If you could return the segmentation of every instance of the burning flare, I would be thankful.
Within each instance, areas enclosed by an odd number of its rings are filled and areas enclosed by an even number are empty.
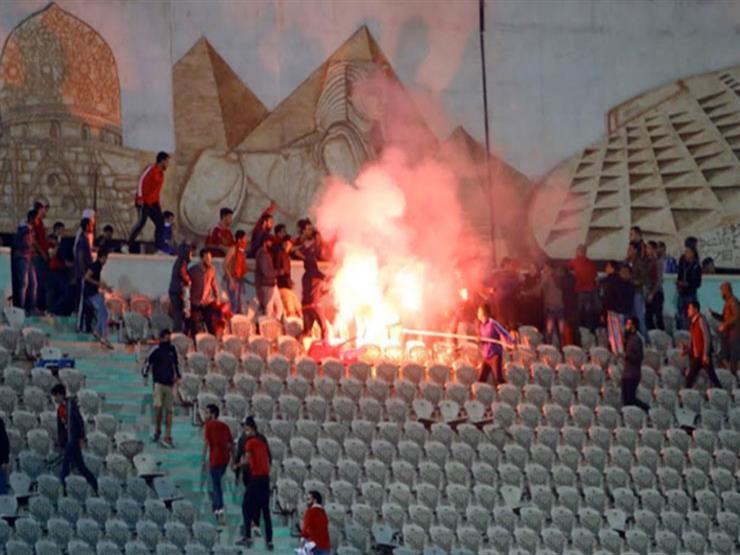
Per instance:
[[[432,159],[426,159],[411,167],[399,150],[388,149],[381,160],[365,168],[352,186],[336,177],[329,179],[315,209],[318,226],[325,238],[334,244],[333,256],[336,267],[330,291],[338,313],[332,327],[335,340],[356,337],[357,344],[375,344],[384,348],[400,346],[398,324],[429,325],[457,303],[464,287],[460,277],[471,278],[483,268],[485,258],[478,243],[467,229],[457,195],[457,180],[445,166]]]

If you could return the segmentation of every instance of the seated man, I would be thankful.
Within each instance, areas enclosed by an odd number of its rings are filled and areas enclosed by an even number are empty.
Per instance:
[[[163,227],[162,238],[163,244],[158,246],[160,252],[171,255],[176,255],[176,248],[174,240],[174,225],[175,217],[173,212],[168,210],[163,212],[163,218],[164,222]]]
[[[233,210],[229,208],[221,208],[219,215],[220,219],[217,225],[210,232],[206,240],[206,246],[211,252],[213,256],[221,257],[225,256],[227,249],[235,244],[235,238],[230,228],[233,218]]]

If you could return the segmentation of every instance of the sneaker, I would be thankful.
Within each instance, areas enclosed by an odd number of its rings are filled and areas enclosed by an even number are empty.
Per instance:
[[[255,537],[261,537],[261,528],[257,525],[253,523],[252,526],[252,535]]]
[[[274,546],[272,542],[268,542],[266,545],[266,547],[268,551],[272,551],[274,550]]]
[[[251,547],[253,544],[253,540],[250,538],[241,537],[238,541],[234,542],[238,545],[247,547]]]
[[[174,449],[175,445],[171,438],[166,438],[162,440],[161,445],[165,448],[170,449]]]
[[[160,441],[160,434],[158,433],[154,433],[151,437],[152,442],[157,443]]]

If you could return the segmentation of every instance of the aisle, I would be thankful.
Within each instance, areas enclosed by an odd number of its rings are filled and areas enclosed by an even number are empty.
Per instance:
[[[102,410],[116,416],[122,424],[122,430],[135,432],[145,443],[145,452],[153,455],[161,464],[162,470],[174,480],[183,495],[194,504],[204,519],[212,521],[207,476],[202,470],[202,444],[201,428],[192,425],[190,416],[185,408],[177,407],[173,424],[173,437],[176,449],[164,449],[151,441],[151,385],[146,386],[139,372],[140,368],[133,348],[117,343],[114,351],[104,350],[86,336],[75,334],[72,322],[65,320],[35,319],[28,324],[38,327],[51,334],[50,344],[59,348],[76,360],[76,367],[86,375],[86,387],[94,390],[104,399]],[[235,483],[234,475],[229,471],[224,478],[224,484],[227,522],[221,533],[221,543],[232,545],[240,537],[242,486]],[[275,553],[288,555],[294,553],[296,539],[290,537],[289,530],[278,515],[273,515]],[[271,553],[266,550],[262,539],[257,539],[253,547],[244,553],[264,554]]]

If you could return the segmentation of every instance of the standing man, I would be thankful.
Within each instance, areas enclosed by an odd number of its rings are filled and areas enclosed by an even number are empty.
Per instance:
[[[317,491],[313,490],[308,492],[307,499],[307,509],[304,514],[303,524],[301,530],[301,537],[306,542],[311,542],[316,545],[311,552],[312,555],[331,555],[331,546],[329,532],[329,523],[327,515],[322,505],[322,495]]]
[[[663,311],[664,299],[663,286],[662,288],[664,274],[663,261],[659,256],[658,245],[654,240],[647,243],[647,279],[645,284],[646,294],[645,302],[646,310],[646,321],[647,329],[665,329]]]
[[[95,477],[85,464],[82,453],[86,440],[84,420],[81,415],[76,398],[67,398],[65,385],[61,384],[56,384],[51,391],[52,400],[57,404],[57,435],[59,446],[63,452],[63,460],[61,469],[60,480],[63,485],[72,468],[76,468],[86,479],[97,495],[98,489],[98,484]]]
[[[503,346],[499,343],[481,342],[480,348],[483,360],[478,380],[480,382],[487,383],[491,375],[493,375],[495,385],[500,385],[505,383],[503,372]],[[477,312],[477,318],[479,322],[479,337],[482,339],[489,339],[499,341],[503,339],[502,335],[498,326],[491,316],[491,311],[488,304],[484,303],[479,306]]]
[[[101,250],[98,254],[96,261],[92,263],[86,273],[83,283],[83,295],[84,303],[89,304],[95,312],[96,324],[93,333],[97,340],[106,348],[113,349],[113,345],[108,340],[108,312],[105,304],[105,300],[101,292],[109,288],[101,278],[102,271],[104,266],[107,261],[108,254],[105,250]]]
[[[302,294],[303,336],[310,336],[314,323],[318,323],[322,340],[326,338],[327,330],[322,301],[325,290],[325,283],[326,277],[319,267],[322,251],[321,236],[315,229],[310,221],[306,219],[299,222],[300,236],[300,248],[299,252],[304,264],[304,273],[302,277]]]
[[[139,252],[136,248],[136,240],[149,218],[155,226],[155,246],[161,250],[163,246],[163,234],[164,222],[160,202],[160,194],[164,183],[165,175],[169,162],[169,154],[162,151],[157,154],[155,163],[146,167],[139,179],[135,201],[138,213],[137,222],[131,231],[128,239],[129,247],[129,252]]]
[[[734,296],[731,284],[728,282],[723,282],[720,286],[721,295],[724,301],[723,309],[721,314],[711,311],[713,317],[721,321],[718,330],[721,335],[721,360],[729,365],[729,369],[734,373],[737,373],[738,363],[740,359],[740,301]]]
[[[265,534],[266,546],[269,551],[273,550],[273,535],[269,504],[270,500],[270,475],[271,455],[266,438],[258,432],[255,420],[251,416],[244,419],[244,428],[247,438],[241,460],[237,466],[245,471],[246,488],[242,506],[245,536],[236,544],[251,547],[252,543],[251,534],[252,522],[259,524],[260,515],[265,519]]]
[[[639,324],[639,331],[645,337],[647,337],[647,330],[645,318],[646,309],[645,302],[645,287],[648,280],[648,260],[643,256],[644,252],[643,248],[644,242],[635,240],[628,245],[628,251],[626,263],[631,268],[632,280],[634,287],[632,310],[630,312],[637,317]]]
[[[174,389],[181,377],[179,368],[177,351],[171,342],[171,332],[167,329],[160,331],[160,343],[150,354],[147,359],[147,372],[151,370],[153,379],[153,405],[155,412],[155,430],[152,438],[155,443],[160,441],[162,418],[165,420],[165,435],[161,445],[170,449],[175,447],[172,437],[172,424],[174,404]]]
[[[271,235],[273,226],[273,213],[276,207],[276,203],[273,200],[260,216],[253,228],[250,238],[250,243],[247,255],[251,258],[255,258],[265,239],[267,237]]]
[[[676,325],[677,329],[688,329],[690,317],[688,315],[688,304],[692,301],[697,301],[697,293],[702,281],[702,271],[699,262],[699,256],[694,243],[688,239],[687,238],[684,254],[679,260],[676,285],[678,296],[678,302],[676,318]]]
[[[556,274],[551,262],[547,262],[544,266],[541,285],[543,298],[543,305],[545,316],[545,337],[547,342],[553,345],[556,332],[557,334],[560,347],[564,346],[565,332],[565,308],[562,289],[561,290],[562,280]]]
[[[255,290],[262,314],[281,320],[283,316],[283,308],[277,285],[277,273],[275,269],[272,252],[273,244],[273,237],[269,236],[264,238],[262,245],[257,253],[255,272]]]
[[[637,397],[636,394],[641,378],[641,369],[644,356],[643,342],[638,333],[639,320],[634,316],[631,316],[626,320],[625,327],[624,368],[622,374],[622,396],[623,406],[635,405],[647,412],[649,410],[649,406]]]
[[[203,465],[208,464],[212,485],[212,510],[218,522],[223,525],[225,521],[222,484],[222,479],[231,459],[233,438],[229,427],[219,419],[220,410],[216,405],[209,404],[206,408],[204,431]]]
[[[225,207],[220,209],[219,216],[219,222],[211,231],[206,239],[206,247],[210,249],[214,256],[223,257],[229,247],[233,246],[235,242],[235,238],[230,228],[233,218],[233,210]]]
[[[235,244],[228,248],[222,266],[224,283],[229,299],[232,312],[236,314],[242,312],[243,308],[245,279],[248,270],[246,253],[247,243],[246,233],[242,230],[237,230],[235,237]]]
[[[17,288],[18,292],[16,305],[26,311],[29,315],[36,310],[37,284],[37,276],[33,262],[34,250],[34,241],[33,230],[30,223],[35,217],[35,211],[31,210],[28,214],[27,221],[21,224],[17,229],[14,240],[13,257]]]
[[[168,292],[170,300],[170,309],[173,320],[175,332],[182,333],[185,329],[185,321],[189,316],[185,306],[185,297],[189,297],[188,293],[191,283],[191,279],[188,270],[192,255],[192,246],[186,243],[181,243],[178,248],[177,257],[173,265],[171,272],[171,277]]]
[[[211,317],[214,306],[220,298],[215,269],[212,262],[212,255],[209,249],[201,249],[200,254],[200,262],[191,266],[188,272],[191,282],[190,290],[192,332],[194,336],[203,321],[211,334],[216,332],[211,327]]]
[[[302,317],[301,305],[297,295],[293,290],[292,270],[292,266],[290,254],[292,247],[292,241],[286,234],[282,240],[274,250],[274,257],[275,269],[277,273],[277,284],[286,317]]]
[[[596,327],[595,316],[598,311],[598,297],[596,291],[596,282],[598,273],[596,266],[587,256],[587,247],[581,243],[576,250],[576,255],[569,263],[569,267],[575,279],[575,290],[577,305],[579,325],[587,328],[593,331]]]
[[[48,213],[49,203],[45,200],[39,199],[34,202],[33,209],[36,210],[36,216],[32,224],[34,239],[34,255],[33,262],[37,278],[37,308],[42,312],[47,311],[47,290],[49,255],[50,245],[44,223],[44,219]]]
[[[91,331],[91,322],[90,311],[86,310],[83,293],[84,279],[87,272],[93,262],[91,243],[88,238],[90,233],[93,228],[93,224],[91,219],[83,217],[76,235],[73,248],[75,275],[77,287],[76,291],[77,295],[77,305],[78,309],[77,318],[77,332],[87,332]]]
[[[689,357],[689,367],[686,375],[685,388],[692,388],[702,368],[706,371],[710,384],[714,387],[721,388],[722,386],[716,374],[712,359],[712,341],[709,327],[704,317],[700,312],[700,305],[698,300],[690,300],[687,306],[687,312],[690,324],[689,323],[690,344],[687,349]]]
[[[59,221],[54,224],[52,232],[48,238],[50,245],[48,271],[49,281],[47,289],[47,309],[51,314],[60,315],[68,315],[74,311],[70,282],[69,263],[65,256],[63,243],[65,231],[64,222]]]

